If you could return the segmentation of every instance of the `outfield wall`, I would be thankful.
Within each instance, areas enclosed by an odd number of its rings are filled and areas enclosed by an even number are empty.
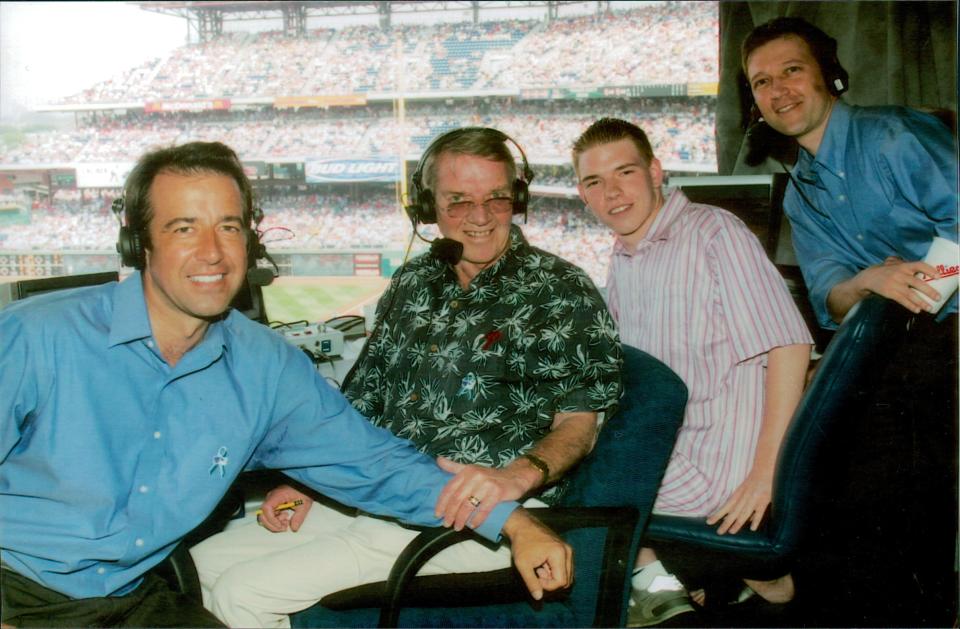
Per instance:
[[[339,277],[362,276],[377,276],[390,277],[403,261],[403,251],[380,249],[352,249],[315,251],[285,250],[271,254],[279,269],[281,276],[326,276]],[[120,270],[119,254],[109,251],[88,252],[80,251],[48,252],[36,251],[0,251],[0,277],[12,278],[61,276]]]

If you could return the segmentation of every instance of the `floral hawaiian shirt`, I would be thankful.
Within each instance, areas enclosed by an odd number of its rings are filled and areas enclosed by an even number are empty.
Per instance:
[[[511,228],[509,249],[497,262],[477,275],[466,290],[461,287],[452,268],[425,253],[400,269],[377,306],[378,325],[343,390],[356,408],[376,424],[414,442],[423,451],[433,456],[442,455],[459,462],[501,467],[520,455],[550,431],[555,413],[611,410],[621,395],[621,353],[617,330],[598,292],[584,271],[556,256],[529,245],[516,225]]]

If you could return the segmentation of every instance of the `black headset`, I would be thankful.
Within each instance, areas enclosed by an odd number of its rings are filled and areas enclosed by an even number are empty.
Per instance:
[[[484,127],[463,127],[444,133],[433,140],[423,152],[411,179],[410,204],[405,206],[405,210],[415,229],[418,224],[431,224],[437,222],[437,213],[436,202],[433,192],[423,185],[423,172],[426,163],[431,156],[440,154],[451,141],[467,133],[481,133],[489,135],[493,140],[503,143],[512,143],[519,153],[522,161],[520,176],[515,179],[512,186],[513,206],[513,214],[526,214],[530,198],[529,183],[534,179],[534,174],[522,149],[516,141],[506,134],[496,129]]]
[[[116,248],[121,257],[121,262],[125,266],[141,270],[145,268],[146,261],[145,250],[141,233],[131,228],[126,204],[123,197],[119,197],[112,202],[112,210],[120,223],[120,226]],[[247,259],[248,269],[256,269],[256,261],[263,258],[270,259],[265,247],[261,242],[257,228],[263,219],[263,210],[254,204],[251,213],[252,224],[245,226],[247,241]]]

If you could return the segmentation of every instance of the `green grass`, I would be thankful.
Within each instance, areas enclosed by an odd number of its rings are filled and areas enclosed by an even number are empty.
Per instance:
[[[304,284],[294,285],[276,283],[263,289],[267,313],[271,322],[290,322],[304,320],[311,322],[324,321],[355,305],[359,302],[376,294],[376,290],[368,286]]]

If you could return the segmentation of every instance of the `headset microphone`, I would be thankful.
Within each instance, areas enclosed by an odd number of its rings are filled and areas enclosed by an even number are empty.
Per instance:
[[[436,238],[430,244],[430,255],[441,262],[450,265],[455,265],[460,262],[463,254],[463,243],[449,238]]]
[[[275,277],[274,272],[271,268],[260,267],[255,264],[247,270],[246,275],[247,282],[252,286],[267,286],[271,284]]]

